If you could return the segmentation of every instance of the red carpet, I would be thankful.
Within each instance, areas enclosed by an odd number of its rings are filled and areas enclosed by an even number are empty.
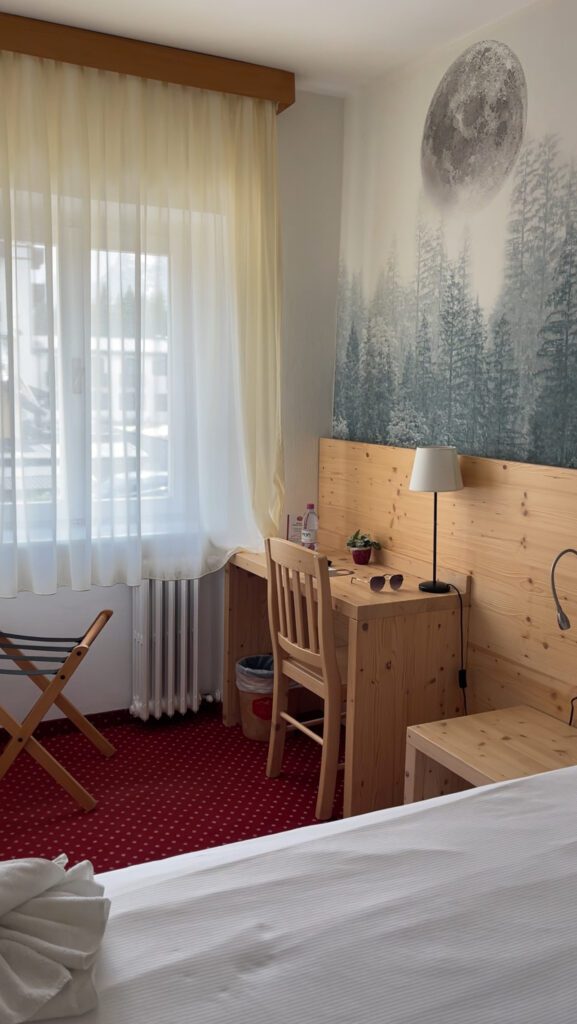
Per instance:
[[[73,864],[87,857],[98,872],[313,824],[320,755],[320,747],[299,734],[288,734],[283,776],[275,780],[265,778],[266,744],[245,740],[239,727],[229,729],[222,726],[219,706],[204,706],[198,715],[144,724],[121,712],[93,719],[117,750],[111,759],[104,759],[81,734],[61,722],[45,723],[37,734],[47,748],[99,800],[95,810],[85,813],[68,797],[24,751],[0,784],[0,859],[30,856],[53,857],[65,851]],[[342,800],[342,772],[334,811],[340,815]]]

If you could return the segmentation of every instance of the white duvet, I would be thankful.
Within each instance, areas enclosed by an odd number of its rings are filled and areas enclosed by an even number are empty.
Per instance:
[[[571,1024],[577,1017],[577,768],[437,800],[100,875],[113,905],[97,971],[100,1008],[77,1020],[90,1024],[330,1024]]]

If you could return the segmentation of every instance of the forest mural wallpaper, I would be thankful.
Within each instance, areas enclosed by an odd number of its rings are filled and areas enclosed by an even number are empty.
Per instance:
[[[566,78],[557,72],[566,52],[561,34],[577,34],[577,19],[571,3],[548,4],[524,12],[523,32],[512,19],[504,28],[462,47],[451,59],[383,83],[370,96],[352,101],[347,138],[343,246],[339,293],[333,435],[342,438],[412,447],[420,444],[449,443],[470,454],[577,468],[577,140],[569,81],[577,82],[572,63]],[[381,131],[379,145],[368,146],[369,133]],[[548,74],[546,61],[557,62],[555,75]],[[566,97],[554,89],[565,80]]]

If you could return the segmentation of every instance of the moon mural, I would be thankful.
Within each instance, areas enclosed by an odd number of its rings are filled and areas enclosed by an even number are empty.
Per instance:
[[[515,53],[506,45],[497,41],[489,40],[476,43],[463,52],[448,69],[438,85],[427,113],[421,147],[421,168],[426,193],[436,206],[446,212],[477,209],[483,206],[500,190],[514,166],[524,135],[527,113],[527,88],[523,69]]]

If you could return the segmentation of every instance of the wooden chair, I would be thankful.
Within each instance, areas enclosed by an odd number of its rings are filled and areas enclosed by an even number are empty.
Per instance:
[[[112,610],[102,610],[82,638],[33,636],[0,632],[0,661],[14,661],[16,669],[0,669],[0,675],[27,676],[43,692],[21,723],[0,706],[0,726],[7,730],[10,737],[0,757],[0,780],[4,777],[20,753],[24,750],[40,764],[77,802],[85,810],[91,810],[97,802],[52,755],[33,736],[35,729],[51,707],[55,704],[97,748],[106,758],[114,754],[116,748],[61,694],[64,688],[89,651],[92,644],[112,616]],[[36,662],[49,665],[49,668],[40,668]]]
[[[283,539],[268,539],[266,543],[268,574],[268,607],[275,668],[272,720],[266,775],[273,778],[281,773],[287,725],[297,729],[322,746],[321,770],[315,816],[323,821],[332,815],[337,773],[341,723],[343,702],[346,696],[346,686],[342,682],[337,659],[327,558]],[[305,724],[288,714],[288,693],[291,680],[320,697],[324,704],[324,717]],[[309,726],[323,721],[323,733],[320,737]]]

